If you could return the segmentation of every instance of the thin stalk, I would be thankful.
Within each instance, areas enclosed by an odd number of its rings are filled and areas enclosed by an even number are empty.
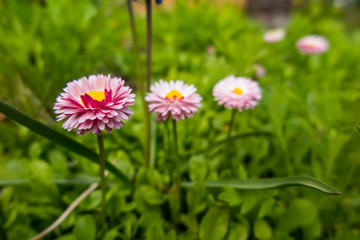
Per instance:
[[[233,109],[231,115],[230,121],[229,123],[229,127],[227,133],[226,140],[224,148],[224,160],[222,164],[222,167],[227,168],[231,168],[232,165],[231,160],[229,157],[229,147],[231,136],[231,132],[233,127],[236,110],[237,109]]]
[[[174,184],[172,188],[172,190],[169,194],[169,202],[171,211],[171,215],[173,223],[176,224],[179,222],[181,213],[181,193],[180,195],[181,189],[181,167],[178,148],[178,140],[176,124],[176,120],[172,119],[173,131],[174,146],[175,154],[175,168]]]
[[[99,172],[100,178],[100,182],[102,194],[102,200],[101,205],[102,205],[100,213],[100,218],[102,222],[105,220],[105,216],[106,212],[105,213],[106,207],[105,199],[106,197],[106,187],[105,168],[105,155],[103,138],[102,134],[98,135],[97,136],[98,143],[99,149],[99,156],[100,174]]]
[[[139,48],[138,45],[136,28],[135,23],[133,10],[132,5],[132,0],[127,0],[127,4],[129,16],[130,25],[132,34],[132,38],[135,56],[136,67],[137,71],[137,75],[139,83],[139,90],[142,97],[143,102],[145,102],[144,96],[145,97],[144,81],[141,69],[140,54]]]
[[[143,110],[145,118],[145,140],[146,144],[145,149],[145,163],[146,167],[150,167],[150,117],[145,99],[145,93],[149,90],[150,84],[150,73],[150,69],[147,69],[147,75],[146,90],[145,92],[144,80],[141,69],[140,54],[137,39],[137,34],[136,30],[133,10],[131,0],[127,0],[127,4],[129,15],[130,24],[132,33],[132,39],[134,48],[136,65],[138,78],[139,82],[139,88],[143,105]],[[148,57],[149,47],[147,43],[147,65],[150,65],[151,59],[151,10],[150,13],[150,57]],[[147,18],[147,25],[149,21]],[[150,10],[151,8],[151,2],[150,4]]]
[[[226,150],[228,149],[227,146],[229,145],[231,133],[233,126],[235,116],[236,110],[237,109],[233,109],[231,115],[231,117],[228,130],[226,140]]]
[[[147,36],[146,45],[146,64],[147,68],[146,75],[146,92],[149,92],[151,83],[151,56],[152,40],[151,35],[152,37],[152,25],[151,4],[151,0],[146,0],[146,25],[147,33],[146,31]],[[151,155],[150,150],[151,142],[150,144],[151,139],[150,126],[150,114],[147,110],[147,106],[146,101],[144,105],[145,109],[145,122],[146,128],[145,126],[146,147],[146,155],[145,153],[146,161],[146,165],[149,169],[150,165],[150,157]]]
[[[175,169],[176,174],[175,179],[176,182],[175,183],[178,190],[179,190],[181,182],[181,171],[180,167],[181,167],[180,163],[178,147],[178,140],[176,124],[176,120],[172,119],[173,131],[174,141],[175,159],[176,171]]]
[[[147,64],[146,85],[146,90],[149,91],[151,82],[151,58],[152,38],[152,23],[151,4],[151,0],[146,0],[146,30],[147,28],[146,37],[146,60]]]
[[[99,184],[96,182],[91,185],[78,197],[75,200],[59,217],[56,221],[43,231],[34,237],[29,240],[37,240],[41,239],[57,228],[68,216],[81,202],[84,199],[97,188]]]

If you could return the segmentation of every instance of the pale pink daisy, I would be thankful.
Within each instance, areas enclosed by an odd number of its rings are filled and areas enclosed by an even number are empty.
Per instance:
[[[299,39],[296,44],[296,46],[300,52],[306,54],[310,55],[315,54],[320,54],[328,50],[329,46],[329,44],[327,40],[323,37],[315,35],[309,35]]]
[[[126,106],[134,104],[134,100],[135,94],[131,94],[132,89],[127,86],[124,86],[124,81],[120,78],[101,75],[91,75],[88,79],[85,77],[68,83],[64,90],[56,100],[54,107],[56,114],[60,114],[57,117],[57,121],[66,119],[62,127],[70,131],[73,129],[77,128],[77,132],[80,136],[90,131],[94,134],[101,134],[105,128],[110,134],[113,128],[118,129],[124,125],[123,120],[128,121],[130,116],[134,112]]]
[[[220,81],[214,86],[213,91],[213,95],[216,101],[218,101],[219,105],[224,105],[226,108],[233,109],[237,108],[240,112],[244,109],[250,109],[255,107],[258,103],[262,96],[260,87],[257,82],[251,79],[243,77],[236,77],[232,75]]]
[[[161,80],[150,87],[151,92],[146,94],[145,100],[149,103],[148,107],[150,112],[157,112],[157,121],[163,121],[167,120],[170,116],[178,122],[180,118],[183,119],[191,117],[198,112],[197,107],[201,107],[200,103],[202,99],[200,95],[196,93],[197,89],[192,85],[188,85],[181,81],[180,80],[167,82]]]
[[[255,69],[254,74],[254,78],[260,78],[266,75],[266,70],[264,66],[258,63],[254,63],[253,65],[254,71]]]
[[[275,28],[277,29],[268,30],[263,36],[263,40],[268,43],[273,43],[281,41],[285,36],[285,30],[282,28]]]

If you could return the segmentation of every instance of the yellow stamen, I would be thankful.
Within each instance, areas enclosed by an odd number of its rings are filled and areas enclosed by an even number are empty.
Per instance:
[[[239,88],[236,88],[232,91],[236,94],[240,95],[244,92]]]
[[[86,94],[90,96],[92,99],[100,102],[105,99],[105,95],[104,91],[90,91],[84,94],[84,95]],[[81,103],[84,105],[83,101],[81,99]]]
[[[270,35],[276,35],[277,34],[277,30],[270,30]]]
[[[101,101],[105,99],[105,95],[104,91],[91,91],[86,93],[93,99],[101,102]]]
[[[176,96],[176,100],[178,100],[182,97],[184,96],[179,92],[176,90],[172,90],[168,93],[167,93],[165,97],[170,98],[168,99],[173,100],[174,96]]]

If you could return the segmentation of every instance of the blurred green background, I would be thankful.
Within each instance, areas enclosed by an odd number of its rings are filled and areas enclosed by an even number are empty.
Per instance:
[[[39,120],[75,138],[75,132],[68,133],[56,122],[52,108],[56,98],[68,82],[92,74],[102,73],[122,77],[137,93],[136,105],[131,108],[136,112],[124,128],[104,136],[108,159],[137,183],[135,190],[129,188],[109,174],[108,209],[105,239],[227,239],[360,239],[360,191],[359,186],[360,134],[355,128],[360,122],[360,65],[360,32],[355,12],[359,13],[354,2],[350,9],[337,7],[326,1],[295,4],[287,26],[287,35],[283,41],[273,44],[263,43],[262,36],[267,29],[246,15],[242,7],[233,3],[212,3],[208,1],[178,1],[171,6],[153,5],[153,42],[152,81],[179,79],[196,86],[203,99],[201,112],[190,119],[178,122],[183,179],[200,182],[196,187],[182,191],[185,206],[180,223],[174,226],[169,219],[168,188],[175,165],[170,124],[165,122],[155,125],[154,168],[146,172],[144,166],[144,117],[137,87],[138,81],[126,0],[79,0],[75,1],[35,0],[1,1],[0,5],[0,89],[1,99]],[[18,240],[31,238],[51,224],[74,199],[87,188],[86,183],[94,181],[98,173],[98,166],[53,144],[0,114],[0,239]],[[266,131],[273,135],[236,139],[231,148],[231,157],[223,160],[222,147],[214,144],[225,137],[231,112],[213,101],[212,88],[220,80],[230,74],[253,77],[255,61],[266,68],[266,75],[258,80],[263,92],[263,98],[256,109],[236,114],[233,134]],[[205,180],[280,177],[286,176],[313,176],[330,184],[344,193],[339,196],[328,196],[310,189],[296,188],[255,191],[236,191],[232,189],[207,190],[201,182]],[[95,239],[100,230],[96,223],[101,197],[100,191],[96,190],[53,232],[43,239]],[[295,47],[296,40],[307,34],[318,34],[328,38],[330,50],[323,55],[307,56],[300,54]],[[145,76],[145,43],[146,33],[142,2],[138,1],[135,9],[136,21],[143,71]],[[75,139],[96,150],[95,136],[90,134]],[[53,179],[78,179],[68,184],[57,184]],[[30,180],[25,184],[18,184],[23,179]]]

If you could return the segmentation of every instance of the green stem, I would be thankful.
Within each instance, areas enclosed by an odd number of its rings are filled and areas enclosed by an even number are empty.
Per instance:
[[[139,82],[139,90],[144,102],[145,102],[144,96],[145,98],[144,80],[142,75],[140,59],[140,55],[137,38],[137,34],[135,24],[134,15],[132,5],[132,0],[127,0],[127,4],[129,16],[130,26],[131,28],[133,45],[134,49],[136,66],[137,70],[137,75]]]
[[[172,119],[173,131],[174,140],[175,158],[176,172],[175,183],[178,190],[180,188],[181,180],[181,166],[179,157],[178,144],[177,130],[176,125],[176,120]]]
[[[99,149],[99,156],[100,174],[99,172],[100,178],[100,182],[102,194],[102,200],[101,205],[102,205],[100,214],[100,218],[102,222],[105,220],[105,216],[106,212],[105,213],[106,207],[105,201],[106,195],[106,187],[105,168],[105,155],[103,138],[102,134],[98,135],[97,136],[98,143]]]
[[[173,131],[174,146],[175,154],[175,168],[174,184],[172,188],[172,190],[169,194],[169,201],[171,212],[172,220],[174,224],[178,223],[180,219],[181,205],[181,193],[180,195],[181,189],[181,167],[178,148],[178,140],[176,124],[176,120],[172,119]]]
[[[152,26],[151,5],[151,0],[146,0],[146,27],[147,31],[146,48],[146,63],[147,67],[146,76],[146,89],[147,93],[150,89],[151,79],[151,55],[152,41],[151,37],[152,33]],[[146,147],[146,155],[145,153],[146,161],[146,166],[149,167],[150,165],[150,157],[151,155],[150,150],[151,142],[150,144],[151,139],[150,132],[150,114],[147,110],[147,104],[145,103],[145,120],[146,128],[145,126]]]
[[[230,143],[231,133],[233,127],[235,115],[237,109],[233,109],[231,115],[230,121],[229,123],[229,127],[227,132],[226,141],[224,148],[224,156],[225,158],[221,166],[225,168],[231,168],[232,165],[231,160],[229,157],[229,147]]]
[[[150,117],[145,99],[145,92],[144,81],[141,69],[140,54],[137,40],[137,36],[132,5],[131,0],[127,0],[127,4],[129,15],[130,23],[132,34],[132,38],[135,54],[135,58],[137,70],[137,73],[139,81],[139,88],[142,100],[143,106],[143,110],[145,118],[145,140],[146,144],[145,149],[145,163],[146,167],[150,167]],[[146,91],[148,91],[150,86],[150,67],[151,57],[151,33],[150,34],[150,48],[147,43],[147,76]],[[151,17],[150,15],[150,32],[151,32]],[[149,19],[147,19],[147,26],[149,22]],[[150,56],[149,55],[149,49],[150,49]],[[151,8],[151,2],[150,4],[150,10]],[[151,15],[151,10],[149,14]]]
[[[234,120],[236,111],[236,109],[233,109],[231,115],[231,117],[228,130],[226,140],[226,149],[227,151],[227,146],[228,146],[230,141],[231,131],[233,127]]]
[[[152,32],[152,23],[151,4],[151,0],[146,0],[146,30],[147,28],[146,37],[146,60],[147,64],[146,85],[146,90],[149,91],[151,82],[151,56],[152,40],[152,36],[151,38]]]

